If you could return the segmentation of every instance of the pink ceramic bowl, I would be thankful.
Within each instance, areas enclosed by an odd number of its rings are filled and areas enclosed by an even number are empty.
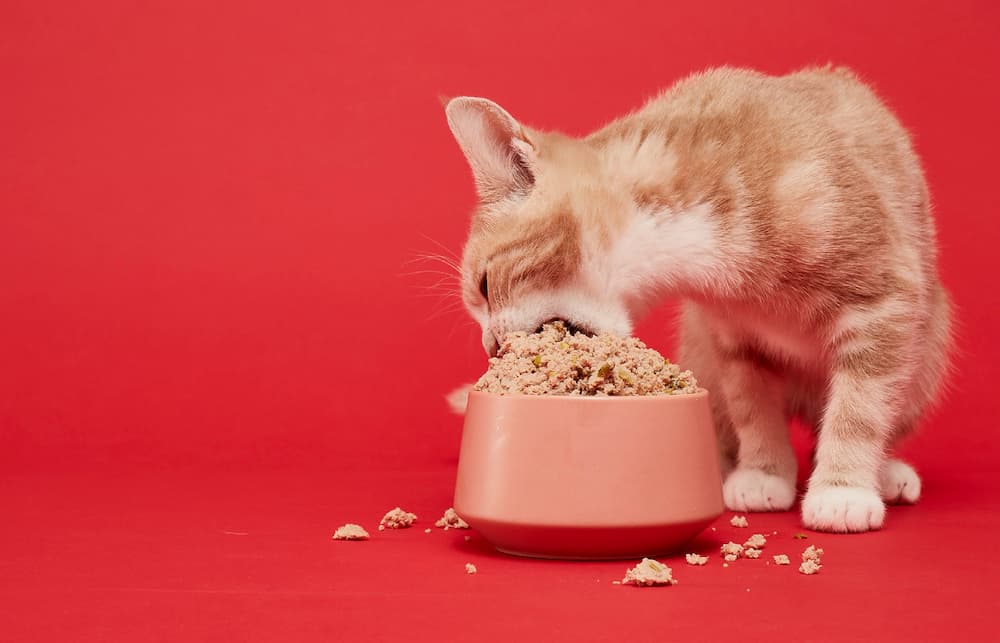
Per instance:
[[[470,394],[462,439],[454,506],[458,514],[502,552],[535,557],[587,559],[632,558],[670,553],[698,534],[724,511],[716,440],[711,420],[708,393],[704,391],[692,395],[629,397],[585,397],[500,395],[476,392]]]

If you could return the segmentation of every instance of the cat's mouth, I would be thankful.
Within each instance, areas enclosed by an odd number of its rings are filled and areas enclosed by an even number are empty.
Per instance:
[[[579,323],[575,323],[565,319],[559,318],[553,318],[544,322],[538,326],[535,331],[536,333],[540,332],[545,324],[556,322],[561,322],[570,334],[575,334],[579,333],[588,336],[592,336],[597,333],[585,325]]]

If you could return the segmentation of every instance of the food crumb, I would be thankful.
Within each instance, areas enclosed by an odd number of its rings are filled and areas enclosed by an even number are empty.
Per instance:
[[[471,536],[467,535],[465,537],[464,535],[464,540],[467,542],[471,540]]]
[[[807,535],[803,533],[797,533],[793,535],[793,539],[799,540],[808,539]]]
[[[476,574],[478,570],[477,569],[477,568],[474,564],[470,563],[466,563],[465,565],[465,569],[468,575],[469,574]]]
[[[812,560],[806,560],[801,564],[799,568],[799,572],[803,574],[810,575],[817,573],[823,566]]]
[[[734,542],[731,541],[721,546],[720,552],[726,561],[731,562],[735,561],[744,551],[744,547]]]
[[[611,584],[620,585],[623,583],[621,581],[615,580],[611,582],[613,583]]]
[[[756,548],[748,547],[744,549],[743,555],[747,558],[756,559],[760,558],[761,554],[761,550]]]
[[[621,584],[631,584],[637,586],[653,586],[672,585],[676,583],[671,574],[671,568],[655,560],[647,558],[643,558],[643,560],[633,568],[627,570],[624,578],[622,579]]]
[[[744,528],[748,527],[748,521],[745,516],[733,516],[730,521],[730,523],[733,527]]]
[[[426,528],[424,531],[424,533],[431,533],[431,528]]]
[[[379,526],[379,530],[382,531],[386,528],[393,529],[409,528],[417,518],[417,515],[403,510],[398,506],[385,514],[382,519]]]
[[[468,529],[469,525],[462,518],[458,516],[453,508],[448,508],[440,519],[435,522],[435,527],[443,527],[447,530],[449,528],[464,529]]]
[[[689,553],[685,555],[686,562],[690,565],[695,565],[702,566],[706,564],[708,560],[708,556],[703,556],[693,553]]]
[[[761,534],[753,534],[744,544],[744,548],[752,548],[759,549],[763,548],[766,544],[766,538]]]
[[[822,548],[818,548],[811,544],[807,549],[802,552],[802,561],[814,561],[819,563],[824,551]]]
[[[335,540],[366,540],[370,537],[368,533],[362,526],[353,523],[348,523],[336,529],[332,538]]]
[[[724,564],[721,566],[726,567],[730,566],[728,564],[728,563],[722,563]]]
[[[788,556],[784,554],[774,555],[773,559],[776,565],[790,565],[790,560]]]

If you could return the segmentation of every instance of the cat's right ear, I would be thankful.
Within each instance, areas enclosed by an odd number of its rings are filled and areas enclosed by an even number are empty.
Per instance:
[[[534,184],[537,161],[537,150],[525,128],[500,106],[486,99],[471,97],[460,97],[449,100],[445,108],[448,124],[472,170],[479,196],[485,202],[497,201],[516,191],[528,191]]]

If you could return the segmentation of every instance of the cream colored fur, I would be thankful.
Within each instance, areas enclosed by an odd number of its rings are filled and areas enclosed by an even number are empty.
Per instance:
[[[665,296],[683,297],[681,359],[710,391],[722,453],[726,505],[740,511],[788,510],[795,502],[796,461],[788,439],[788,420],[795,415],[818,429],[816,460],[801,509],[806,526],[829,531],[863,531],[883,526],[885,501],[915,502],[921,485],[915,470],[890,456],[892,444],[914,428],[926,408],[937,400],[950,348],[950,304],[937,275],[934,225],[920,163],[902,126],[870,89],[847,70],[823,68],[777,77],[736,69],[716,69],[684,79],[636,111],[581,139],[527,128],[490,100],[465,97],[452,100],[446,107],[449,125],[472,168],[480,198],[463,256],[463,301],[483,330],[483,347],[492,354],[504,332],[534,329],[547,320],[559,317],[587,330],[630,333],[634,321]]]

